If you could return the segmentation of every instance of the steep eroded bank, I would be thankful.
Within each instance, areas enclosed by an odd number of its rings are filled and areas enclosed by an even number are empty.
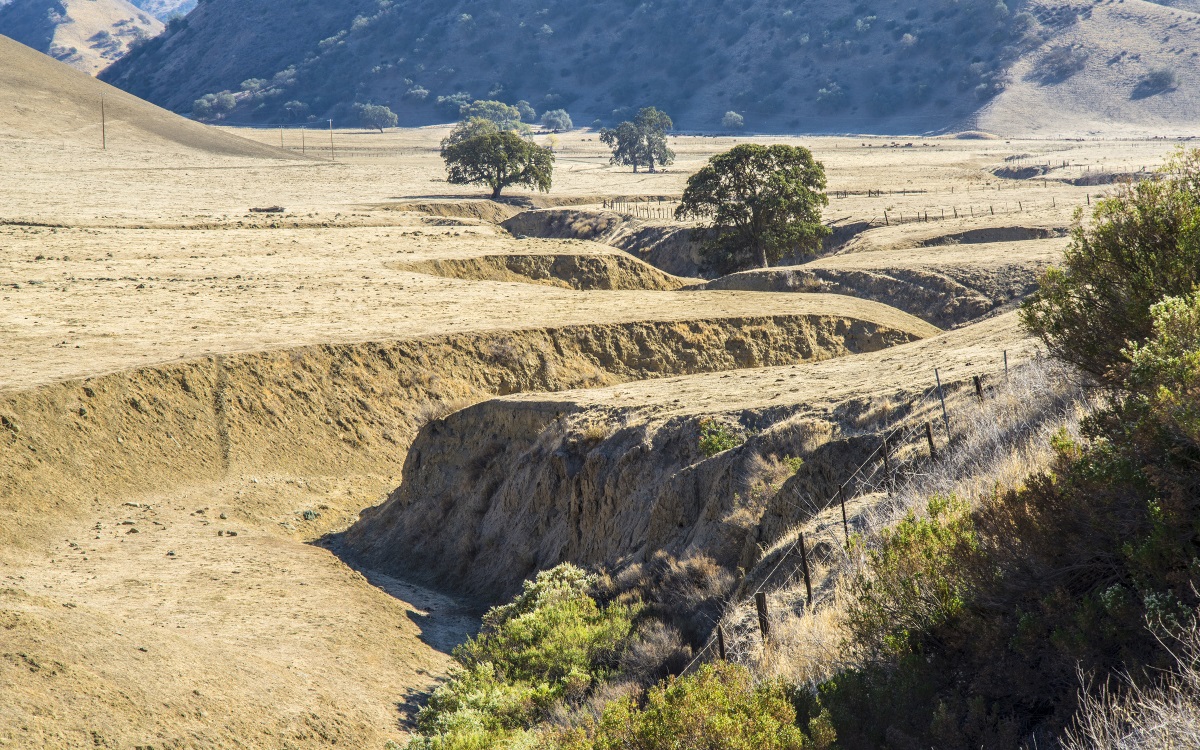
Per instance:
[[[881,349],[933,333],[926,324],[877,305],[864,318],[819,314],[597,325],[453,335],[377,343],[316,346],[279,351],[206,358],[0,394],[0,536],[9,544],[35,543],[59,520],[107,497],[219,480],[232,472],[286,473],[295,476],[368,476],[379,491],[395,485],[404,451],[420,426],[430,419],[491,395],[599,386],[630,380],[788,363]]]
[[[773,542],[823,508],[841,481],[879,445],[879,432],[919,412],[925,420],[937,415],[927,395],[937,365],[948,388],[959,389],[978,373],[998,374],[1005,351],[1014,364],[1031,356],[1035,345],[1021,334],[1011,314],[978,325],[888,350],[823,362],[636,383],[592,391],[494,399],[425,426],[409,451],[403,481],[383,505],[369,511],[339,540],[348,554],[367,566],[412,576],[492,601],[503,598],[534,572],[566,561],[615,569],[650,563],[659,553],[675,559],[705,556],[732,574],[750,569]],[[711,419],[746,441],[710,456],[702,452],[699,437]],[[922,450],[920,442],[903,450]]]

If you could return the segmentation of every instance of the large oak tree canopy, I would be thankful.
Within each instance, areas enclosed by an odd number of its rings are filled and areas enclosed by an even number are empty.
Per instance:
[[[552,182],[554,156],[551,151],[512,131],[485,132],[456,140],[453,135],[444,142],[441,154],[446,164],[448,180],[451,184],[482,184],[492,188],[492,198],[497,200],[505,187],[517,185],[549,193]]]
[[[828,204],[824,167],[806,148],[781,145],[744,144],[711,158],[707,165],[690,178],[676,217],[710,219],[713,238],[704,245],[703,252],[709,265],[721,271],[739,270],[756,265],[764,268],[788,254],[807,255],[814,253],[831,230],[821,222],[821,209]]]

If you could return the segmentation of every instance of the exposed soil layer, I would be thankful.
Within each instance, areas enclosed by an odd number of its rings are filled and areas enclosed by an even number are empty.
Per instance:
[[[611,254],[578,254],[560,255],[536,254],[520,255],[516,254],[488,255],[470,258],[436,259],[412,262],[396,262],[388,265],[393,269],[460,279],[515,282],[530,282],[583,290],[647,290],[670,291],[682,288],[685,282],[631,256]]]
[[[1032,355],[1033,348],[1010,316],[892,349],[837,360],[632,384],[594,391],[494,399],[425,426],[408,453],[403,482],[380,507],[368,511],[341,539],[348,553],[371,567],[423,575],[431,582],[493,600],[503,598],[531,573],[565,561],[618,568],[649,561],[660,550],[677,559],[704,554],[731,571],[750,568],[777,537],[821,508],[852,468],[878,447],[878,430],[917,413],[928,419],[935,403],[921,398],[931,384],[933,366],[941,366],[943,381],[953,390],[979,372],[996,378],[1004,350],[1014,364]],[[706,458],[700,448],[701,422],[714,418],[750,438],[740,446]],[[780,473],[779,466],[789,457],[804,460],[798,471]]]
[[[546,209],[524,212],[505,221],[500,225],[518,237],[591,240],[618,248],[674,276],[696,278],[702,275],[702,261],[698,253],[698,242],[695,229],[673,224],[648,222],[608,211],[571,209]]]
[[[57,515],[96,496],[149,491],[175,484],[196,484],[221,479],[231,471],[318,472],[325,475],[396,474],[404,448],[422,422],[489,395],[588,387],[635,379],[789,363],[886,348],[933,332],[914,318],[906,329],[830,314],[615,324],[445,336],[386,343],[316,346],[283,351],[215,357],[0,394],[0,541],[22,545],[42,538]],[[48,503],[60,512],[46,514]]]
[[[706,289],[772,292],[822,292],[842,294],[885,303],[943,328],[951,328],[1010,308],[1035,290],[1041,274],[1058,259],[1065,241],[1056,229],[1016,227],[989,227],[948,234],[893,237],[895,249],[876,249],[871,245],[825,257],[802,265],[741,272],[709,282]],[[868,235],[860,243],[879,242]]]
[[[707,289],[778,292],[834,293],[877,301],[894,306],[942,328],[949,328],[976,320],[1032,293],[1037,286],[1041,268],[1015,264],[996,267],[988,273],[949,268],[941,272],[923,268],[844,269],[789,267],[737,273],[708,283]]]

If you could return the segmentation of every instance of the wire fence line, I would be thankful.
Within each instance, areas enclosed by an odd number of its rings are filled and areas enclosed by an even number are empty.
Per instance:
[[[912,402],[909,412],[911,419],[884,432],[875,448],[845,478],[834,493],[811,509],[801,509],[797,503],[789,503],[794,510],[825,510],[839,504],[842,509],[842,524],[845,541],[843,553],[850,556],[850,522],[846,514],[846,505],[867,497],[883,495],[893,497],[900,482],[909,482],[922,475],[922,470],[945,454],[954,439],[946,404],[948,385],[941,382],[940,373],[935,369],[935,383]],[[766,576],[754,587],[752,593],[758,609],[758,630],[764,644],[769,640],[769,615],[766,610],[765,593],[795,577],[798,570],[803,573],[808,591],[806,607],[812,608],[814,604],[810,583],[809,562],[804,533],[800,532],[778,557]],[[745,642],[752,634],[755,621],[729,624],[738,630],[727,639],[723,616],[706,642],[680,674],[686,675],[707,658],[726,659],[726,644]],[[973,376],[976,402],[982,402],[987,393],[981,376]],[[943,450],[938,451],[935,435],[938,431],[944,435]],[[781,581],[780,572],[788,560],[796,560]],[[1004,352],[1004,378],[1008,377],[1007,352]],[[953,386],[954,391],[968,386],[960,381]],[[933,428],[934,421],[942,422],[942,429]],[[738,600],[747,602],[751,596],[744,594]],[[936,416],[939,412],[943,419],[937,420]]]

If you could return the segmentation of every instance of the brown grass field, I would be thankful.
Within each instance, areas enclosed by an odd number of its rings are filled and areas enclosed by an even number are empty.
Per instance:
[[[964,378],[1006,349],[1023,359],[1033,351],[1008,313],[945,333],[880,299],[841,294],[692,290],[610,246],[571,239],[517,239],[495,223],[526,207],[488,204],[479,190],[447,186],[437,148],[446,127],[374,133],[336,129],[332,161],[327,131],[312,131],[278,130],[215,130],[182,120],[1,41],[0,116],[0,686],[0,747],[381,747],[405,737],[412,706],[447,672],[450,649],[473,630],[472,604],[344,564],[319,540],[346,527],[398,485],[407,447],[423,424],[467,404],[503,395],[585,388],[556,398],[597,408],[676,408],[699,413],[877,397],[928,377],[932,359],[947,351],[949,377]],[[966,280],[1002,265],[1041,267],[1057,258],[1074,211],[1108,189],[1062,181],[1154,168],[1176,144],[1162,140],[879,139],[864,136],[786,139],[810,147],[827,166],[832,196],[827,219],[861,227],[842,253],[821,258],[812,268],[893,273],[922,268]],[[611,166],[593,132],[557,135],[557,171],[551,195],[511,197],[588,213],[612,198],[663,209],[707,157],[734,144],[732,138],[673,137],[679,160],[663,173],[637,174]],[[727,348],[747,319],[763,331],[862,329],[870,345],[826,344],[781,362]],[[497,256],[598,257],[611,288],[576,289],[562,279],[477,259]],[[1020,163],[1061,165],[1036,180],[1000,179],[990,170]],[[1055,230],[1043,239],[997,240],[985,231],[1012,227]],[[108,99],[107,150],[101,150],[97,100],[103,87]]]

